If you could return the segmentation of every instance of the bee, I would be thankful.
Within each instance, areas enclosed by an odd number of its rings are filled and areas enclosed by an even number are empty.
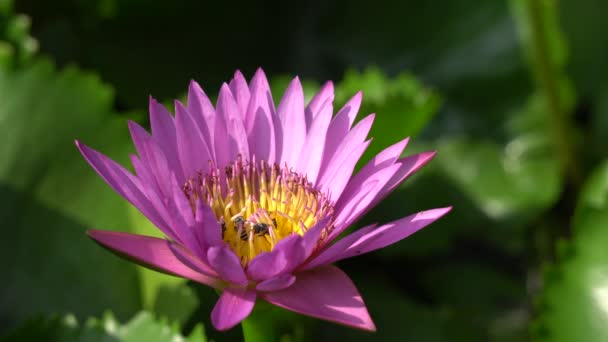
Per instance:
[[[226,229],[226,224],[222,218],[220,222],[221,226],[221,236],[223,240],[225,235]]]
[[[263,236],[268,234],[269,232],[269,225],[265,223],[257,223],[253,225],[253,229],[254,233],[258,236]]]
[[[245,227],[245,221],[243,217],[241,216],[237,216],[234,220],[234,226],[235,232],[237,232],[238,233],[241,240],[246,241],[248,240],[248,233]]]

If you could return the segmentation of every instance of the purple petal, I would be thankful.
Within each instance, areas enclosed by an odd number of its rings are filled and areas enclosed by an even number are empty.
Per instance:
[[[325,83],[317,94],[315,94],[307,106],[305,110],[305,116],[307,131],[309,130],[314,119],[320,114],[322,109],[326,102],[333,103],[334,97],[334,89],[333,82],[329,81]]]
[[[329,235],[326,241],[331,241],[349,227],[345,222],[351,222],[350,218],[368,210],[372,206],[370,205],[377,195],[384,187],[399,168],[399,165],[391,165],[391,166],[381,169],[363,181],[357,184],[357,187],[352,187],[344,192],[340,199],[339,203],[336,207],[336,212],[335,227]]]
[[[248,266],[247,271],[249,278],[256,281],[261,281],[275,276],[287,267],[287,260],[284,253],[280,253],[271,251],[273,252],[264,252],[259,254],[252,260]]]
[[[349,183],[355,184],[364,180],[368,178],[372,174],[378,170],[393,165],[402,153],[406,146],[409,141],[409,137],[392,145],[383,150],[375,156],[353,177]]]
[[[176,118],[177,146],[179,159],[181,163],[184,174],[187,178],[195,176],[197,172],[208,166],[208,161],[212,158],[207,146],[203,139],[202,135],[184,106],[179,101],[175,101]]]
[[[215,111],[211,102],[198,83],[193,80],[190,82],[187,103],[188,110],[192,115],[195,122],[198,126],[204,139],[206,144],[211,152],[213,152],[213,132],[215,116]]]
[[[231,283],[242,286],[247,285],[248,281],[244,271],[237,256],[232,252],[228,246],[225,245],[221,246],[215,246],[208,248],[207,257],[209,263],[215,270],[219,274],[221,278]]]
[[[332,184],[332,179],[338,175],[342,181],[350,179],[352,174],[352,170],[348,173],[344,171],[343,164],[346,159],[353,157],[353,149],[358,149],[365,140],[374,121],[375,115],[371,114],[360,121],[344,138],[336,150],[331,156],[325,153],[317,185],[325,189],[332,188],[332,199],[337,200],[346,183]],[[329,141],[331,132],[328,132],[328,139]],[[358,160],[359,156],[355,161],[355,165]],[[326,153],[328,147],[326,145]]]
[[[357,196],[361,191],[362,186],[368,179],[375,179],[379,181],[384,181],[383,183],[387,183],[394,174],[379,173],[384,169],[393,166],[407,144],[410,138],[407,138],[385,149],[374,157],[353,177],[349,180],[347,185],[336,204],[336,212],[341,212],[345,205],[353,201],[352,198]],[[389,178],[385,180],[385,181],[379,176],[381,175]],[[381,189],[377,189],[379,192]]]
[[[307,265],[302,269],[309,269],[318,267],[344,259],[370,252],[387,246],[397,242],[407,237],[435,221],[450,211],[451,207],[427,210],[392,222],[379,227],[369,226],[358,230],[348,235],[323,251],[318,255]]]
[[[256,285],[256,291],[268,292],[277,291],[285,289],[289,287],[295,283],[296,277],[291,274],[283,274],[276,277],[262,281]]]
[[[365,199],[366,206],[363,202],[358,204],[355,208],[351,210],[350,215],[346,215],[346,210],[342,210],[341,216],[336,219],[336,224],[344,227],[348,227],[366,213],[389,194],[399,185],[423,166],[427,164],[437,154],[434,152],[426,152],[402,158],[394,164],[398,165],[398,169],[384,185],[381,189],[374,189],[374,197]],[[350,204],[356,200],[350,199]],[[332,232],[332,236],[338,236]]]
[[[396,163],[400,165],[399,169],[378,195],[372,204],[372,206],[376,204],[393,191],[393,190],[435,157],[436,152],[425,152],[410,156],[399,159]]]
[[[171,196],[171,185],[168,180],[172,178],[172,173],[169,167],[165,154],[150,135],[141,127],[132,121],[129,121],[129,128],[142,162],[149,173],[147,176],[147,184],[152,186],[155,185],[160,195],[167,197]]]
[[[333,113],[333,96],[325,101],[314,118],[307,132],[306,140],[299,156],[298,162],[296,170],[305,175],[312,184],[316,183],[320,170],[323,158],[328,127]]]
[[[231,288],[229,287],[224,289],[211,314],[211,322],[216,329],[222,331],[227,330],[233,327],[249,316],[255,304],[256,298],[256,292],[245,288]]]
[[[293,234],[279,241],[271,252],[265,252],[258,255],[250,262],[247,269],[247,273],[251,280],[260,281],[274,277],[282,273],[289,272],[304,260],[304,253],[302,249],[302,237],[296,234]]]
[[[138,154],[147,165],[147,156],[148,152],[146,146],[148,141],[152,139],[152,137],[146,130],[136,123],[128,119],[128,127],[135,147]]]
[[[240,117],[244,120],[246,113],[248,104],[250,99],[250,91],[245,78],[241,72],[237,70],[235,73],[234,78],[229,82],[230,89],[238,105]]]
[[[178,244],[168,241],[167,242],[168,246],[177,258],[185,265],[192,269],[210,277],[218,278],[219,276],[211,267],[201,260],[194,255],[184,247]]]
[[[250,152],[258,160],[266,160],[270,165],[277,160],[274,122],[275,110],[268,82],[262,69],[258,69],[251,82],[250,88],[251,94],[246,116],[246,122],[245,126],[247,130]]]
[[[264,300],[280,307],[303,314],[369,331],[375,331],[375,326],[360,295],[355,286],[347,275],[336,267],[330,266],[305,272],[298,273],[296,281],[293,285],[283,290],[273,292],[259,293]]]
[[[341,195],[351,176],[357,163],[371,142],[371,140],[369,140],[348,151],[351,152],[343,158],[340,164],[336,164],[336,170],[331,177],[327,177],[321,181],[321,189],[328,194],[328,197],[334,201],[337,201]]]
[[[162,196],[162,191],[156,185],[155,175],[150,172],[136,156],[131,156],[132,163],[139,177],[143,183],[142,188],[143,193],[148,199],[150,204],[164,222],[171,227],[159,226],[159,229],[176,241],[185,244],[189,249],[197,250],[199,245],[193,241],[192,234],[188,229],[190,228],[182,221],[176,220],[175,209],[169,209],[165,206],[165,202],[160,197],[167,198]],[[169,178],[176,179],[173,174]],[[173,203],[169,202],[167,204],[171,205]]]
[[[211,208],[207,205],[205,205],[203,201],[199,199],[197,202],[196,214],[195,219],[196,223],[194,230],[204,248],[210,248],[208,247],[218,246],[222,243],[221,232],[221,227],[216,218]]]
[[[324,229],[328,226],[333,217],[327,216],[315,224],[315,225],[305,232],[304,236],[303,234],[302,246],[304,253],[304,259],[308,259],[308,258],[313,252],[315,248],[318,244],[319,240]]]
[[[222,137],[224,141],[224,145],[228,147],[227,154],[230,160],[235,159],[238,154],[246,158],[250,157],[247,135],[242,116],[239,112],[238,106],[228,86],[224,83],[220,91],[217,103],[217,114],[218,118],[224,120],[227,131],[227,135]],[[229,139],[227,143],[224,140]]]
[[[334,154],[345,138],[348,134],[360,107],[362,96],[361,92],[359,92],[352,97],[336,115],[330,124],[327,133],[327,137],[323,160],[321,167],[322,172],[325,170],[332,159]]]
[[[192,251],[201,251],[202,247],[194,234],[193,228],[195,224],[194,216],[189,202],[183,192],[181,187],[176,181],[175,177],[172,177],[172,186],[173,190],[172,201],[167,201],[166,207],[167,206],[170,217],[172,227],[180,239],[179,242]]]
[[[159,146],[164,152],[168,161],[179,180],[185,180],[179,161],[177,149],[177,138],[174,120],[168,110],[161,104],[157,102],[154,98],[150,97],[149,106],[150,116],[150,120],[152,131],[152,136]]]
[[[157,238],[139,235],[117,232],[97,230],[90,230],[87,232],[90,237],[104,247],[122,257],[126,257],[140,265],[154,270],[188,279],[216,288],[220,288],[221,283],[218,279],[204,275],[187,266],[178,259],[169,247],[166,240]]]
[[[169,236],[175,240],[179,240],[178,236],[172,231],[167,221],[163,219],[151,201],[145,196],[140,180],[114,161],[100,153],[77,141],[75,143],[87,161],[100,176],[118,193],[126,199],[142,212],[153,223]]]
[[[228,135],[227,119],[225,116],[225,111],[216,111],[217,114],[215,118],[214,133],[215,162],[215,166],[221,170],[231,161],[234,156],[230,156],[230,145]]]
[[[304,95],[302,87],[298,77],[295,77],[290,83],[277,109],[277,114],[282,124],[283,139],[282,148],[282,157],[278,160],[279,164],[296,165],[306,138],[306,124],[304,114]]]

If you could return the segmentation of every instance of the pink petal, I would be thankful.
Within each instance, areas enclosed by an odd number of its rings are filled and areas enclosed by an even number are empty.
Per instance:
[[[245,116],[250,98],[250,91],[245,78],[241,72],[237,70],[234,75],[234,78],[229,82],[230,89],[238,105],[240,115],[243,120],[245,120]]]
[[[315,116],[307,132],[306,140],[299,156],[298,162],[296,170],[305,175],[312,184],[316,183],[322,164],[328,127],[333,113],[333,96],[324,102]]]
[[[370,252],[387,246],[400,241],[435,221],[450,211],[451,207],[445,208],[433,209],[420,212],[384,225],[377,228],[370,226],[360,229],[348,235],[329,247],[318,255],[308,264],[302,269],[309,269],[318,267],[344,259]]]
[[[141,187],[144,194],[148,199],[150,204],[164,222],[171,227],[159,226],[159,229],[176,241],[186,245],[187,247],[195,250],[199,248],[198,244],[193,241],[191,232],[188,229],[187,224],[184,223],[175,219],[175,214],[165,206],[165,201],[161,199],[162,191],[155,185],[156,183],[155,176],[143,164],[136,156],[131,156],[132,163],[139,177],[143,183]],[[169,178],[175,179],[173,173]]]
[[[258,69],[255,74],[251,82],[250,88],[251,94],[246,116],[246,126],[249,143],[250,152],[258,160],[267,160],[271,165],[277,160],[276,145],[274,122],[275,110],[268,82],[262,69]]]
[[[213,154],[213,132],[215,116],[215,111],[213,105],[198,83],[192,80],[189,86],[187,105],[188,110],[191,114],[201,133],[209,149]]]
[[[271,252],[265,252],[258,255],[250,262],[247,268],[247,273],[251,280],[260,281],[274,277],[285,272],[289,272],[304,260],[304,253],[302,249],[302,237],[296,234],[293,234],[279,241]]]
[[[326,102],[333,103],[334,97],[334,89],[333,82],[329,81],[325,83],[317,94],[315,94],[307,106],[305,110],[305,116],[307,131],[309,130],[313,121],[321,112],[320,112]],[[329,115],[333,114],[333,112]]]
[[[351,222],[351,218],[370,209],[372,201],[376,198],[378,193],[382,190],[392,177],[399,170],[399,165],[392,165],[378,170],[363,181],[358,183],[356,187],[350,187],[341,195],[339,203],[336,207],[336,212],[335,227],[330,234],[326,241],[331,241],[349,227],[345,222]]]
[[[244,288],[234,288],[226,287],[222,293],[211,314],[211,322],[216,329],[222,331],[227,330],[233,327],[249,316],[255,304],[256,299],[256,295],[255,291]]]
[[[280,166],[286,164],[292,166],[297,165],[298,158],[300,158],[300,152],[304,144],[306,136],[306,124],[304,114],[304,95],[302,87],[298,77],[295,77],[290,83],[277,109],[277,114],[281,122],[283,135],[282,152],[282,156],[279,161]]]
[[[184,194],[180,185],[176,182],[175,177],[172,177],[172,184],[173,194],[171,198],[172,200],[167,201],[166,205],[169,217],[172,227],[179,237],[180,238],[179,242],[186,246],[190,250],[194,252],[197,256],[203,260],[206,260],[203,252],[203,245],[201,245],[198,238],[195,234],[196,226],[195,218],[189,202]]]
[[[198,272],[187,266],[178,259],[169,247],[169,242],[165,240],[157,238],[119,232],[96,230],[88,230],[88,235],[99,244],[120,256],[125,257],[133,261],[142,266],[161,272],[192,280],[215,288],[220,288],[220,281],[215,278],[207,276]]]
[[[159,195],[169,197],[171,193],[171,185],[168,181],[172,176],[172,172],[169,167],[165,154],[150,135],[141,127],[130,120],[128,124],[134,142],[139,155],[144,166],[149,171],[148,180],[149,178],[148,184],[153,185],[155,184],[157,189],[159,190]],[[179,176],[175,174],[176,178]]]
[[[146,130],[136,123],[128,119],[128,127],[135,147],[138,154],[147,165],[147,156],[148,152],[146,146],[148,141],[152,139],[152,137]]]
[[[185,179],[179,161],[177,147],[177,138],[174,120],[168,110],[161,104],[157,102],[154,98],[150,97],[149,106],[151,129],[152,127],[152,136],[160,148],[162,148],[170,165],[172,165],[173,170],[179,180]]]
[[[362,96],[361,92],[359,92],[349,100],[337,114],[331,122],[328,129],[327,136],[326,145],[324,153],[323,162],[321,166],[322,174],[324,170],[326,170],[336,151],[347,135],[354,121],[360,107]]]
[[[349,180],[347,185],[336,204],[336,212],[343,214],[343,208],[353,201],[353,198],[361,195],[363,184],[369,183],[368,180],[375,179],[386,184],[394,174],[382,173],[382,170],[389,167],[393,167],[394,163],[401,154],[410,138],[407,138],[385,149],[374,157],[354,176]],[[379,176],[388,177],[385,181]],[[377,191],[382,190],[379,187]]]
[[[371,140],[368,140],[349,151],[350,153],[341,160],[341,163],[336,165],[336,170],[330,177],[326,177],[322,182],[321,189],[326,193],[328,193],[328,197],[334,201],[337,201],[341,195],[351,176],[357,163],[371,142]]]
[[[210,277],[217,278],[219,277],[217,273],[211,267],[201,260],[194,255],[184,247],[178,244],[170,242],[167,242],[169,247],[174,254],[182,263],[192,269]]]
[[[276,277],[262,281],[256,285],[256,291],[268,292],[277,291],[285,289],[289,287],[295,283],[296,277],[291,274],[283,274]]]
[[[353,177],[349,183],[353,185],[363,181],[378,170],[393,165],[402,153],[406,146],[409,141],[409,137],[392,145],[383,150],[375,156]]]
[[[368,197],[365,201],[366,205],[362,202],[356,203],[356,207],[351,210],[349,215],[346,215],[346,210],[341,209],[341,214],[336,220],[336,224],[344,227],[348,227],[366,213],[395,189],[399,185],[430,161],[431,161],[436,154],[435,152],[423,152],[418,154],[399,159],[395,164],[398,168],[387,182],[383,185],[381,189],[374,189],[373,198]],[[350,199],[345,207],[350,206],[358,200],[356,199]],[[333,236],[338,236],[334,234]]]
[[[194,228],[194,232],[203,246],[207,248],[215,246],[219,246],[222,242],[221,233],[221,227],[216,218],[211,208],[207,205],[205,205],[203,201],[199,199],[197,202],[196,214],[195,218],[196,224]]]
[[[240,111],[229,87],[224,83],[220,91],[217,103],[217,117],[223,119],[225,123],[227,131],[227,135],[222,137],[224,140],[224,144],[228,146],[228,152],[229,160],[235,159],[238,154],[246,158],[250,157],[247,135],[242,116],[239,112]]]
[[[219,274],[221,278],[231,283],[239,285],[247,285],[248,281],[244,271],[237,256],[230,249],[227,245],[215,246],[209,248],[207,254],[207,258],[210,265]]]
[[[176,118],[177,146],[178,154],[184,174],[188,179],[195,176],[197,172],[208,166],[208,163],[211,159],[211,155],[207,146],[203,139],[202,135],[184,106],[179,101],[175,101]]]
[[[319,240],[324,229],[328,226],[332,219],[330,215],[318,221],[313,227],[306,231],[302,238],[302,246],[304,253],[304,259],[308,259],[309,256],[313,253],[315,248],[318,244]]]
[[[118,193],[126,199],[142,212],[145,216],[170,237],[176,240],[179,240],[178,236],[172,231],[167,221],[164,220],[155,207],[155,205],[145,196],[140,180],[125,169],[120,165],[102,154],[77,141],[76,145],[87,161],[100,176]]]
[[[393,190],[430,161],[436,156],[436,151],[425,152],[410,156],[399,159],[396,163],[400,165],[399,169],[378,195],[372,204],[372,206],[376,204],[393,191]]]
[[[229,113],[226,113],[224,109],[223,111],[216,111],[214,131],[215,164],[215,166],[221,170],[232,161],[233,157],[230,153],[230,138],[229,140],[228,135],[227,118],[224,116]]]
[[[317,185],[324,189],[332,188],[332,199],[337,200],[346,183],[342,184],[332,184],[331,180],[338,174],[341,179],[350,179],[353,171],[345,172],[342,165],[346,159],[352,156],[353,149],[357,149],[365,140],[373,123],[375,115],[371,114],[360,121],[344,138],[333,154],[329,155],[327,149],[330,145],[327,145],[323,159],[323,165],[321,169]],[[328,131],[328,139],[329,141],[331,132]],[[355,161],[355,165],[358,160],[359,156]]]
[[[347,275],[336,267],[330,266],[304,272],[298,273],[295,284],[285,289],[274,292],[259,293],[264,300],[280,307],[303,314],[369,331],[375,331],[375,326],[371,319],[363,301],[355,286]]]

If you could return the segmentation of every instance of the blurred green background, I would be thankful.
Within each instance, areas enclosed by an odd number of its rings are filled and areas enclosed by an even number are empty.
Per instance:
[[[371,340],[394,341],[608,341],[608,39],[608,2],[602,0],[420,1],[388,0],[266,1],[22,0],[0,0],[0,258],[3,272],[0,283],[0,335],[7,341],[108,341],[243,340],[240,328],[219,334],[210,326],[209,315],[217,296],[213,290],[134,266],[113,256],[89,241],[83,231],[91,227],[150,234],[159,233],[91,170],[72,144],[76,137],[125,164],[133,151],[125,121],[130,118],[146,125],[148,94],[170,105],[172,99],[184,97],[189,79],[196,79],[212,96],[238,67],[249,78],[260,65],[268,74],[277,101],[292,76],[300,75],[309,96],[327,79],[336,81],[336,107],[361,88],[365,94],[362,114],[378,113],[371,135],[376,137],[365,158],[408,135],[413,137],[406,153],[438,149],[437,158],[358,223],[385,222],[423,209],[454,205],[454,210],[446,217],[398,245],[338,264],[354,279],[379,330],[373,335],[276,309],[259,307],[265,320],[255,329],[268,329],[280,341]]]

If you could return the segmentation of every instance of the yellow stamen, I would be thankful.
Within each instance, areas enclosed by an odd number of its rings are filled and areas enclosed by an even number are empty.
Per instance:
[[[259,253],[271,251],[280,240],[295,233],[302,235],[322,218],[333,215],[333,204],[303,176],[291,171],[287,166],[269,165],[263,161],[258,163],[243,162],[240,155],[235,162],[226,167],[222,175],[218,169],[211,167],[209,172],[205,174],[201,172],[195,177],[188,180],[183,189],[194,211],[197,199],[201,199],[210,206],[222,228],[223,240],[234,250],[244,266]],[[323,235],[327,234],[328,225]]]

